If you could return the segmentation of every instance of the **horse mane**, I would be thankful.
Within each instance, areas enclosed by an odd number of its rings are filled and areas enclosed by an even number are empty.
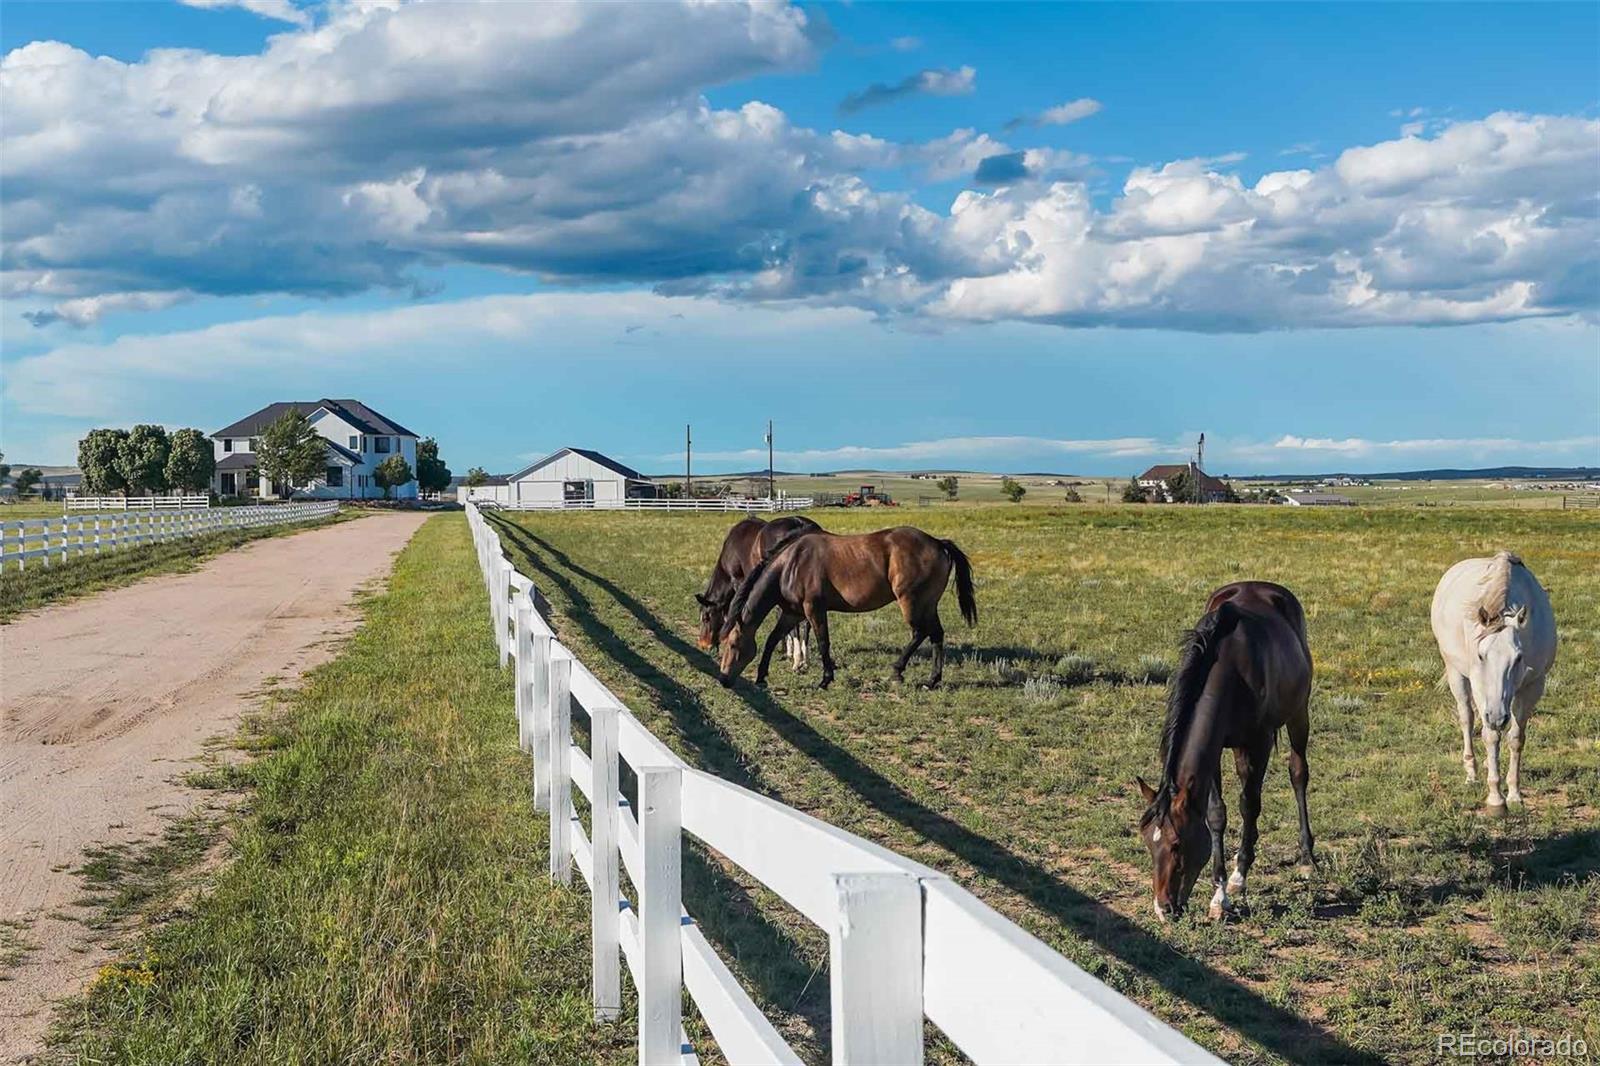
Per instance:
[[[1492,559],[1491,563],[1480,582],[1480,592],[1476,605],[1488,618],[1490,630],[1502,628],[1510,596],[1510,587],[1514,568],[1523,566],[1523,561],[1516,553],[1501,549]]]
[[[784,535],[767,550],[757,564],[750,569],[728,603],[724,623],[724,630],[728,629],[734,621],[742,617],[750,596],[756,585],[783,549],[799,538],[813,532],[813,530],[801,528]]]
[[[1194,627],[1185,633],[1181,643],[1180,663],[1169,685],[1166,714],[1160,749],[1163,764],[1162,777],[1156,798],[1142,821],[1147,822],[1158,815],[1164,815],[1170,807],[1176,780],[1183,739],[1193,718],[1193,711],[1207,682],[1216,658],[1216,647],[1221,638],[1231,632],[1237,619],[1237,610],[1227,601],[1201,618]]]

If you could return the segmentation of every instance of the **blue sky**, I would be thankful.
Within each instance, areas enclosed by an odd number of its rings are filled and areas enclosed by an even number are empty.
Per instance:
[[[565,444],[595,447],[648,469],[674,469],[686,421],[705,470],[759,466],[765,419],[777,421],[780,465],[803,468],[946,466],[1116,474],[1185,455],[1203,429],[1214,471],[1241,472],[1600,462],[1600,10],[1593,5],[1174,5],[874,4],[697,8],[534,4],[377,9],[271,0],[33,4],[8,0],[0,31],[5,95],[0,442],[10,461],[69,463],[86,428],[149,421],[214,429],[274,399],[352,395],[440,441],[447,463],[501,470]]]

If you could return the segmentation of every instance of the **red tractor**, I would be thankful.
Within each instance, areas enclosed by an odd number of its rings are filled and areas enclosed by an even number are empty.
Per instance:
[[[865,506],[897,506],[888,494],[877,492],[873,484],[860,485],[859,490],[848,494],[843,497],[842,506],[850,507]]]

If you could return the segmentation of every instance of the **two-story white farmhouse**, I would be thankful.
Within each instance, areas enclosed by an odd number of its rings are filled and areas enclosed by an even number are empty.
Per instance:
[[[215,447],[216,467],[212,488],[221,496],[287,496],[286,486],[270,486],[258,472],[255,455],[259,437],[266,427],[292,409],[298,409],[320,435],[328,440],[326,474],[311,485],[295,487],[296,497],[355,499],[383,497],[383,491],[373,474],[378,463],[398,453],[415,472],[418,436],[358,401],[325,399],[313,401],[273,403],[210,435]],[[395,498],[416,498],[419,488],[414,480],[391,491]]]

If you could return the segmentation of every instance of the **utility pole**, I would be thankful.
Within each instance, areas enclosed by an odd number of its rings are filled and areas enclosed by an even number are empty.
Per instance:
[[[773,429],[772,422],[769,418],[766,437],[769,455],[769,500],[776,500],[774,467],[773,458]]]
[[[692,498],[692,449],[691,426],[686,423],[685,446],[685,485],[684,492],[685,498]]]

